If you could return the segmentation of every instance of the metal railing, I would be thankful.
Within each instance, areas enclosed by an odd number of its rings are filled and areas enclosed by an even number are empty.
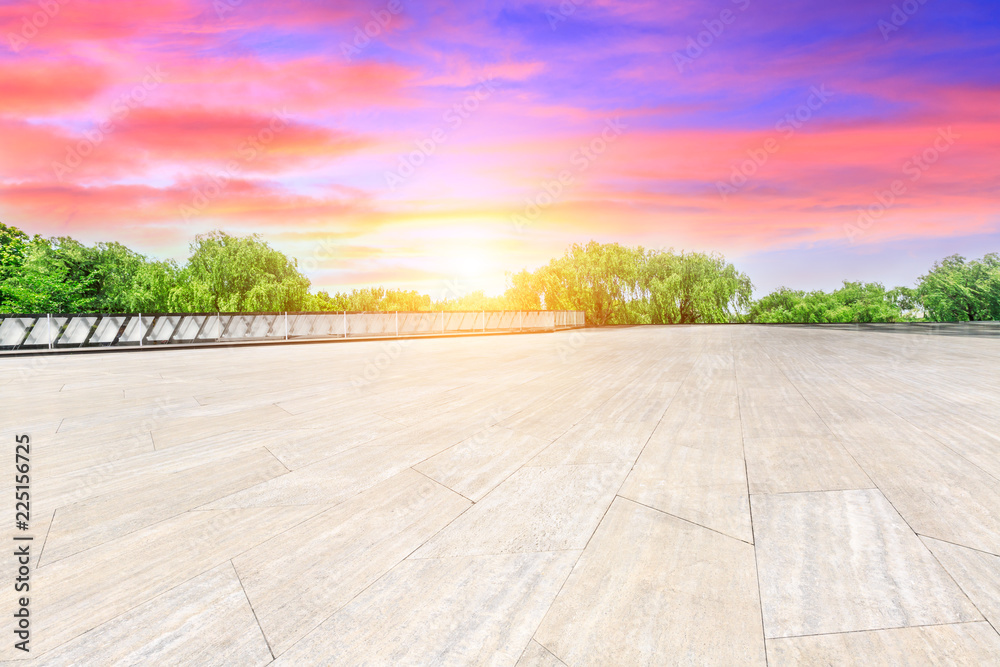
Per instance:
[[[838,329],[858,331],[948,336],[969,336],[992,337],[1000,336],[1000,322],[992,321],[969,321],[965,322],[916,322],[839,324],[835,323],[808,325],[786,325],[790,326],[804,326],[819,327],[825,329]]]
[[[578,311],[465,311],[402,312],[189,313],[115,314],[0,314],[0,351],[199,344],[262,341],[401,336],[486,332],[540,331],[584,327],[585,313]]]

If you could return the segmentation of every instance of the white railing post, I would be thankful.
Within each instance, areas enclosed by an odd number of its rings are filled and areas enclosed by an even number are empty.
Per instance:
[[[523,331],[523,311],[518,311],[519,325],[519,331]]]
[[[442,310],[441,313],[441,332],[445,334],[445,325],[444,310]]]
[[[289,336],[289,332],[288,315],[287,310],[284,314],[284,318],[285,332],[284,338],[287,342]]]
[[[47,334],[48,348],[51,349],[53,348],[53,345],[51,329],[51,314],[47,314]]]
[[[144,333],[142,317],[141,311],[138,315],[138,325],[140,341],[139,342],[140,347],[144,346],[143,345]]]
[[[399,326],[398,311],[395,311],[395,334],[397,338],[399,335]]]
[[[486,319],[485,310],[483,310],[483,316],[484,320],[483,331],[485,334],[486,330]]]
[[[346,309],[343,313],[344,334],[344,338],[347,338],[348,333],[348,327],[347,316]]]

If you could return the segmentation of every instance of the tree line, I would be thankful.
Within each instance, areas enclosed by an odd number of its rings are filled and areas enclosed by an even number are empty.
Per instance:
[[[300,271],[297,263],[257,236],[234,236],[218,231],[196,236],[185,264],[148,258],[116,242],[87,246],[69,237],[43,238],[0,223],[0,313],[350,311],[510,310],[583,310],[592,325],[720,323],[823,323],[1000,320],[1000,256],[993,252],[976,261],[955,255],[936,262],[914,287],[885,288],[881,283],[847,282],[831,292],[795,290],[783,287],[754,301],[752,280],[718,254],[642,248],[592,242],[572,245],[564,255],[535,270],[508,273],[506,292],[493,298],[480,291],[438,301],[416,291],[374,287],[334,293],[310,291],[310,282]]]

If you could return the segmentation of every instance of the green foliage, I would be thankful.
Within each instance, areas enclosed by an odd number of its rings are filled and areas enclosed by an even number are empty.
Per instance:
[[[172,290],[169,299],[170,309],[180,312],[247,312],[304,310],[309,301],[309,282],[298,270],[296,262],[271,247],[258,236],[234,237],[220,231],[197,236],[191,247],[191,255],[186,266],[179,274],[177,287]]]
[[[0,223],[0,312],[13,312],[14,305],[4,286],[7,280],[13,277],[22,270],[29,240],[28,235],[18,228]]]
[[[98,243],[90,248],[71,238],[30,237],[19,229],[0,223],[0,313],[160,312],[363,311],[494,310],[583,310],[590,325],[752,322],[757,323],[864,323],[868,322],[1000,320],[1000,255],[992,253],[971,262],[956,254],[935,263],[916,288],[898,287],[888,290],[880,283],[846,282],[833,292],[804,292],[783,287],[752,302],[750,279],[719,255],[596,243],[573,244],[563,256],[536,270],[507,273],[507,288],[503,296],[491,297],[480,291],[435,302],[426,294],[381,286],[334,293],[309,293],[309,281],[298,270],[297,263],[255,236],[235,237],[219,231],[195,237],[186,265],[149,259],[118,243]]]
[[[746,320],[753,323],[793,323],[797,315],[797,308],[805,296],[803,291],[792,290],[786,287],[782,287],[756,301],[751,306]]]
[[[541,310],[541,297],[536,285],[535,275],[525,270],[515,273],[507,272],[507,288],[503,298],[508,310]]]
[[[20,263],[16,270],[4,280],[2,287],[3,300],[2,305],[3,312],[33,313],[54,312],[87,312],[93,308],[92,281],[86,273],[87,258],[81,250],[83,246],[71,239],[46,239],[36,236],[23,247]]]
[[[517,274],[507,298],[516,298],[519,304],[543,304],[550,310],[585,310],[588,322],[596,325],[653,323],[658,324],[703,322],[717,323],[737,321],[750,304],[753,287],[748,277],[718,255],[651,250],[625,247],[618,244],[599,244],[592,241],[585,246],[573,245],[562,258],[554,260],[533,274]],[[529,297],[537,293],[537,301]]]
[[[0,223],[0,281],[5,280],[22,266],[29,239],[28,235],[18,228]]]
[[[918,290],[914,288],[904,287],[897,287],[887,292],[887,299],[892,304],[900,311],[904,320],[910,321],[920,319],[923,312],[923,308],[919,298]]]
[[[111,312],[163,311],[167,309],[169,292],[175,283],[177,268],[172,262],[151,261],[118,243],[103,243],[88,247],[69,237],[47,239],[37,236],[23,246],[16,270],[10,271],[0,286],[3,296],[1,309],[5,312]]]
[[[442,300],[433,304],[433,310],[458,311],[481,311],[514,310],[507,301],[505,297],[489,297],[481,289],[456,298]]]
[[[721,323],[737,321],[750,305],[753,287],[749,278],[736,270],[732,264],[727,264],[722,256],[714,254],[688,253],[675,254],[671,252],[650,252],[642,269],[640,282],[648,295],[650,322],[654,324]]]
[[[324,290],[309,298],[309,309],[323,311],[380,312],[402,311],[411,312],[430,310],[431,298],[412,290],[387,289],[381,286],[373,288],[354,289],[349,293],[337,293],[332,296]]]
[[[95,292],[94,297],[101,312],[166,312],[169,308],[171,291],[176,284],[179,270],[173,261],[152,261],[118,243],[102,243],[89,250],[92,260],[90,272]]]
[[[639,296],[638,281],[644,252],[642,248],[631,249],[617,244],[602,244],[592,241],[585,246],[574,243],[562,258],[552,260],[549,264],[535,272],[532,284],[545,308],[551,310],[585,310],[587,322],[597,325],[634,323],[637,314],[634,305]]]
[[[967,261],[963,256],[953,255],[935,263],[927,275],[921,276],[917,291],[919,299],[926,311],[926,318],[935,321],[967,321],[1000,320],[1000,254],[988,253],[980,260]]]
[[[757,301],[751,306],[748,321],[758,323],[851,323],[894,322],[904,320],[901,304],[911,304],[907,300],[909,292],[904,288],[887,291],[882,284],[844,281],[843,287],[830,293],[816,291],[807,293],[782,287]]]

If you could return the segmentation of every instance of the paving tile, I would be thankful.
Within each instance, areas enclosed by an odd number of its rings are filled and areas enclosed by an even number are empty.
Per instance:
[[[405,470],[394,477],[238,556],[233,561],[269,643],[276,654],[282,653],[408,555],[470,506],[469,501],[411,470]]]
[[[716,419],[740,419],[740,407],[736,382],[727,378],[721,380],[714,378],[695,375],[687,378],[672,400],[664,416],[664,422],[690,415],[695,417],[700,422]]]
[[[359,446],[295,470],[289,473],[205,504],[199,509],[222,509],[229,508],[306,505],[335,505],[419,462],[441,451],[444,445]]]
[[[33,638],[54,664],[154,663],[254,664],[270,655],[245,593],[261,603],[257,614],[290,664],[309,658],[324,664],[760,664],[766,626],[772,664],[978,664],[995,662],[1000,539],[1000,374],[1000,346],[992,339],[894,335],[820,327],[747,326],[633,327],[538,335],[415,341],[383,364],[391,341],[53,357],[0,359],[3,433],[32,433]],[[749,482],[767,624],[762,623],[747,496]],[[0,581],[12,581],[16,564],[0,558]],[[12,586],[0,587],[0,609],[14,607]],[[235,567],[242,567],[251,582],[236,595]],[[0,475],[0,497],[13,495],[13,476]],[[554,606],[552,602],[582,550],[582,559]],[[429,475],[478,501],[474,506]],[[291,472],[267,479],[278,463]],[[8,447],[0,469],[14,466]],[[0,660],[15,657],[4,643]]]
[[[962,589],[983,615],[995,628],[1000,628],[1000,556],[982,552],[926,537],[921,537],[923,542]]]
[[[942,417],[931,417],[923,413],[907,416],[907,420],[917,426],[923,431],[984,471],[1000,481],[1000,420],[983,416],[973,415],[960,419],[953,416]]]
[[[571,428],[530,460],[526,465],[538,466],[597,464],[612,464],[622,461],[634,462],[656,426],[658,422],[580,423]]]
[[[274,665],[511,665],[515,664],[580,553],[570,552],[529,553],[405,561],[279,657]]]
[[[743,436],[741,423],[739,417],[720,417],[709,413],[681,412],[673,413],[669,410],[650,437],[649,445],[657,444],[688,447],[735,458],[743,458]]]
[[[957,624],[858,632],[767,640],[768,664],[774,667],[793,666],[816,667],[853,664],[880,665],[996,665],[1000,649],[1000,636],[987,622]]]
[[[673,663],[763,665],[765,660],[752,546],[621,498],[616,500],[535,635],[536,640],[568,665],[652,665]]]
[[[277,419],[284,419],[288,415],[277,406],[267,405],[248,410],[224,414],[207,413],[196,416],[172,418],[167,415],[163,416],[152,431],[152,438],[157,449],[163,449],[187,443],[194,439],[225,433],[229,431],[250,429],[256,424],[265,424]]]
[[[796,392],[784,395],[776,389],[758,387],[751,391],[740,391],[741,420],[745,438],[765,438],[787,436],[815,436],[822,437],[829,434],[829,429],[822,419],[814,412],[809,404]]]
[[[533,639],[522,654],[515,667],[565,667],[565,664]]]
[[[765,634],[770,638],[974,621],[982,618],[969,600],[877,489],[752,496],[752,506]]]
[[[766,438],[745,438],[744,444],[747,472],[751,493],[782,493],[871,488],[875,486],[842,445],[832,437],[787,436]]]
[[[680,382],[632,382],[618,391],[585,417],[583,421],[597,423],[614,423],[623,422],[630,423],[656,421],[660,419],[680,385]]]
[[[875,440],[843,439],[844,444],[875,483],[917,533],[1000,555],[1000,482],[974,464],[958,456],[945,446],[931,439],[915,437],[903,443],[897,439]]]
[[[49,529],[41,564],[45,565],[151,525],[229,494],[288,473],[287,469],[265,449],[258,448],[237,456],[223,459],[179,472],[158,475],[124,491],[115,491],[58,509]]]
[[[231,563],[226,562],[218,566],[50,651],[32,663],[52,667],[75,664],[136,664],[259,665],[269,664],[273,658]]]
[[[260,508],[205,512],[190,512],[34,570],[32,587],[34,609],[45,611],[36,615],[32,631],[37,650],[41,652],[57,646],[134,608],[318,513],[322,507]]]
[[[684,519],[749,543],[753,542],[744,459],[687,447],[650,443],[643,451],[618,495]]]
[[[338,419],[332,415],[328,417],[327,421],[336,425],[309,430],[285,431],[274,433],[267,446],[269,450],[277,458],[290,470],[295,470],[337,454],[359,445],[368,443],[380,437],[404,429],[401,425],[374,414],[363,414],[350,419]]]
[[[146,452],[129,457],[91,466],[56,476],[40,475],[36,477],[38,500],[47,507],[58,508],[111,492],[126,493],[134,489],[152,484],[162,476],[194,469],[256,449],[267,448],[275,443],[275,434],[244,431],[231,431],[163,450]],[[299,438],[304,431],[288,431],[281,434],[285,438]]]
[[[414,553],[413,558],[430,558],[582,549],[587,543],[611,502],[629,468],[593,465],[578,466],[524,467],[514,474],[441,532]]]
[[[418,471],[473,501],[478,501],[548,445],[548,441],[522,434],[503,427],[492,427],[478,432],[469,438],[413,467]]]
[[[72,433],[40,438],[35,441],[39,446],[36,458],[37,462],[36,467],[37,473],[46,477],[55,476],[98,465],[128,458],[155,450],[150,432],[146,431],[129,431],[123,432],[120,426],[116,433],[85,438],[81,438]]]

